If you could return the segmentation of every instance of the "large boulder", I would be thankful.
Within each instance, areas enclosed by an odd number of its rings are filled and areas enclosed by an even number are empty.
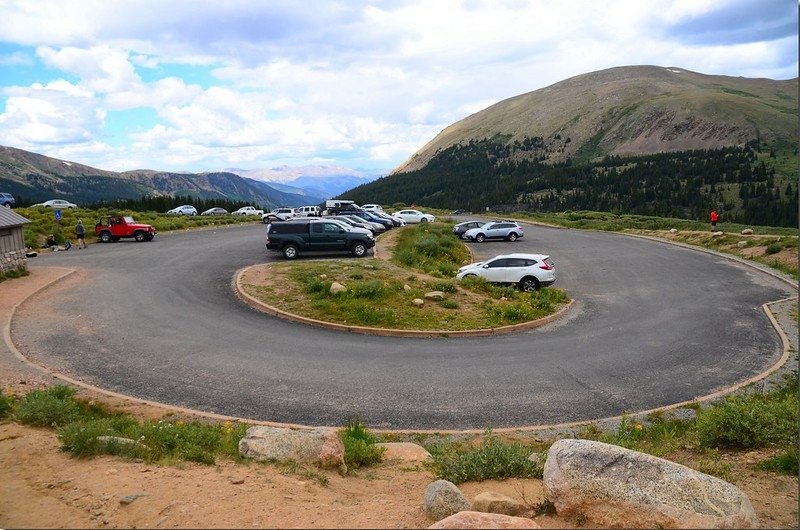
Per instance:
[[[344,447],[339,437],[337,430],[332,428],[309,428],[297,429],[266,426],[256,426],[248,429],[245,436],[240,440],[239,451],[241,456],[261,461],[293,461],[319,464],[323,467],[334,467],[346,472],[344,457]]]
[[[628,528],[658,527],[667,528],[750,528],[758,526],[756,516],[748,497],[735,486],[722,480],[666,460],[616,446],[595,441],[563,439],[553,444],[549,450],[544,469],[543,484],[547,499],[554,504],[559,515],[569,517],[580,513],[599,525]]]
[[[438,480],[428,485],[424,495],[424,509],[427,515],[432,519],[437,521],[462,511],[469,511],[471,507],[470,503],[457,486],[450,482],[445,480]]]
[[[522,517],[516,517],[500,514],[476,512],[477,511],[462,511],[439,521],[427,527],[431,529],[536,529],[541,528],[538,524],[531,519]]]
[[[526,506],[512,498],[496,492],[488,491],[479,494],[473,499],[472,506],[472,510],[477,512],[494,513],[515,516],[526,510]]]

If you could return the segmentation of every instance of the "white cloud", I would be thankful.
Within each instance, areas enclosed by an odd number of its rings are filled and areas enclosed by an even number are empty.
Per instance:
[[[0,58],[0,66],[33,57],[28,46],[35,48],[38,59],[52,71],[70,79],[48,85],[0,81],[0,88],[7,97],[0,142],[50,154],[54,146],[87,157],[83,162],[117,168],[120,159],[155,168],[197,170],[248,163],[257,166],[328,159],[340,165],[392,168],[408,157],[447,125],[497,102],[590,71],[631,64],[673,66],[706,73],[781,78],[797,76],[796,2],[779,0],[765,7],[760,0],[624,0],[588,1],[390,0],[304,3],[290,1],[205,1],[5,0],[0,25],[0,40],[24,47]],[[103,144],[103,123],[108,112],[138,108],[152,109],[159,123],[133,129],[129,148],[112,148]],[[201,82],[185,75],[185,66],[205,66],[210,73]],[[784,15],[784,2],[794,7],[793,16]],[[787,19],[795,28],[785,35]]]

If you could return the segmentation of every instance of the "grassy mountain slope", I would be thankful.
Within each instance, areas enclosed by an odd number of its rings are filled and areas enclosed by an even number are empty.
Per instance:
[[[10,147],[0,146],[0,190],[34,201],[41,201],[56,197],[70,200],[79,204],[88,204],[119,199],[135,199],[149,195],[191,196],[206,199],[228,199],[250,202],[269,209],[280,205],[297,206],[315,202],[307,197],[277,190],[266,184],[230,173],[220,172],[198,174],[161,172],[150,170],[137,170],[118,173],[53,158]]]
[[[743,145],[752,139],[767,143],[782,140],[797,143],[798,79],[781,81],[700,74],[681,69],[652,66],[626,66],[580,75],[541,89],[502,101],[449,126],[392,173],[404,173],[424,168],[437,153],[454,145],[463,145],[486,138],[508,144],[528,138],[541,138],[538,149],[527,154],[551,163],[572,159],[573,163],[580,163],[608,154],[625,156]]]

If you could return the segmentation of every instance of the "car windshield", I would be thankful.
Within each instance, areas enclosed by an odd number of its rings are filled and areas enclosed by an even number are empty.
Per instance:
[[[132,216],[123,216],[124,219],[127,224],[132,224],[135,222]]]

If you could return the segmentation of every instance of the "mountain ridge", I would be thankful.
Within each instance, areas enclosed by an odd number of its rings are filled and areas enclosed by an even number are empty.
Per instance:
[[[570,160],[582,162],[604,155],[634,156],[653,153],[743,145],[753,139],[769,142],[781,139],[792,140],[797,137],[797,78],[781,81],[702,74],[680,68],[641,65],[619,67],[578,75],[540,89],[503,100],[448,126],[390,174],[400,174],[423,168],[437,153],[450,146],[490,138],[506,144],[526,138],[541,138],[547,162],[556,163]]]

